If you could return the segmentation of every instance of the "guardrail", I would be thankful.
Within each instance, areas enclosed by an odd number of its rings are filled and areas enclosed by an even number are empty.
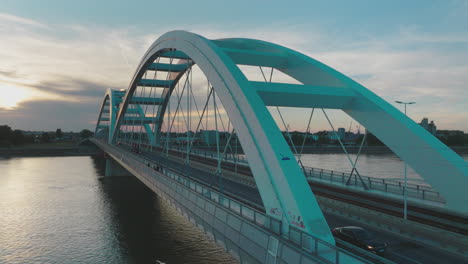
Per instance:
[[[309,167],[304,166],[303,170],[306,177],[311,180],[316,180],[345,185],[350,175],[347,173]],[[368,190],[374,190],[404,196],[404,186],[401,182],[378,178],[365,176],[361,175],[361,179],[366,183]],[[407,195],[410,197],[440,203],[445,203],[445,201],[441,195],[428,186],[412,184],[407,184]],[[364,189],[362,182],[355,177],[351,181],[353,185]]]
[[[309,180],[318,180],[345,186],[350,176],[349,173],[310,167],[306,166],[302,166],[304,174]],[[403,196],[404,194],[404,184],[400,181],[360,175],[363,181],[364,181],[368,189]],[[429,186],[419,184],[407,183],[407,193],[408,197],[429,201],[441,203],[445,203],[445,201],[439,192],[435,191]],[[238,163],[248,165],[248,162],[244,155],[226,154],[222,159],[229,162]],[[208,158],[217,158],[216,152],[191,149],[191,155],[196,155]],[[354,179],[350,181],[349,185],[364,189],[365,189],[361,181],[354,177]],[[185,149],[174,148],[174,150],[181,152],[185,152]]]
[[[110,153],[128,166],[136,171],[144,171],[149,175],[155,172],[165,176],[188,189],[198,194],[248,221],[278,236],[277,239],[284,240],[286,237],[286,241],[300,247],[304,251],[328,263],[334,264],[345,263],[340,261],[352,260],[363,263],[373,263],[364,259],[334,245],[328,243],[293,226],[289,226],[288,232],[284,233],[282,229],[282,221],[271,217],[253,208],[235,200],[208,187],[197,181],[192,178],[188,178],[185,171],[167,167],[161,164],[143,157],[128,153],[124,156],[121,149],[96,139],[92,140],[103,149]]]

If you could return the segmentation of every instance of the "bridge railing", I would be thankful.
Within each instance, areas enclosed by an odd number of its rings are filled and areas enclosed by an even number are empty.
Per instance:
[[[259,211],[242,203],[228,197],[202,185],[192,180],[190,180],[171,169],[163,168],[162,170],[163,174],[170,177],[174,180],[187,187],[208,199],[225,208],[248,220],[253,223],[266,229],[278,235],[282,235],[281,221],[277,219],[270,217]]]
[[[364,176],[361,175],[362,182],[357,176],[351,176],[349,185],[364,188],[363,182],[369,190],[372,190],[399,195],[404,195],[404,184],[398,181],[386,179]],[[303,166],[304,173],[309,180],[316,180],[343,185],[346,185],[350,177],[350,173],[338,172],[334,171]],[[445,203],[445,201],[441,195],[428,186],[408,183],[407,186],[407,193],[408,197],[411,197],[424,200],[441,203]]]
[[[196,181],[181,175],[181,170],[174,169],[165,167],[161,167],[159,171],[173,180],[221,206],[227,209],[241,217],[279,236],[283,235],[292,243],[309,253],[329,263],[340,264],[340,259],[353,258],[360,258],[344,250],[326,242],[299,229],[293,226],[289,226],[289,231],[285,234],[282,228],[282,221],[271,217],[249,206],[244,204],[201,184]],[[152,162],[152,161],[141,157],[142,162]]]
[[[286,238],[288,242],[294,244],[306,252],[328,263],[335,264],[346,263],[346,259],[350,259],[357,260],[362,263],[372,263],[364,259],[334,245],[328,243],[295,227],[290,225],[287,234],[282,228],[282,221],[272,217],[254,208],[244,204],[224,194],[218,192],[208,187],[192,178],[188,178],[185,171],[178,169],[170,168],[147,158],[133,154],[122,155],[120,151],[126,151],[113,146],[106,144],[108,143],[96,140],[98,144],[104,144],[106,151],[110,152],[136,171],[144,171],[148,175],[152,175],[155,171],[163,175],[182,186],[227,209],[242,218],[272,233],[277,235],[280,240]],[[153,176],[151,180],[157,180]]]
[[[287,234],[282,229],[282,221],[271,217],[249,206],[235,200],[225,195],[206,187],[194,180],[189,179],[185,176],[180,175],[183,171],[169,168],[162,167],[161,172],[175,181],[200,194],[204,197],[229,210],[249,221],[280,236],[283,235],[292,243],[309,253],[329,263],[340,263],[340,259],[353,258],[359,258],[350,253],[309,234],[298,228],[290,225]],[[152,161],[143,158],[144,162]]]
[[[187,171],[179,168],[170,168],[165,166],[150,159],[145,158],[144,156],[130,155],[121,156],[121,161],[134,161],[136,165],[136,168],[145,170],[151,173],[155,171],[160,173],[185,186],[208,199],[246,219],[278,235],[282,235],[281,220],[275,219],[252,207],[246,205],[235,200],[208,187],[192,178],[188,178]],[[121,149],[117,149],[113,146],[105,145],[109,148],[114,149],[115,155],[119,156],[117,151],[126,151]],[[131,163],[128,163],[131,168]]]
[[[302,166],[304,173],[308,180],[316,180],[341,185],[346,186],[350,175],[349,173],[331,170]],[[371,190],[403,196],[404,194],[404,185],[401,181],[360,175],[368,189]],[[407,183],[407,193],[408,197],[429,201],[441,203],[445,203],[445,201],[440,194],[429,186],[421,184]],[[225,161],[248,165],[248,162],[244,155],[227,154],[221,158]],[[216,153],[209,150],[198,150],[194,149],[190,153],[207,158],[217,158]],[[356,177],[352,176],[348,186],[355,186],[363,189],[365,188],[362,182]],[[175,148],[175,150],[183,152],[186,150]]]
[[[236,163],[241,163],[247,165],[248,165],[248,161],[244,155],[234,154],[230,153],[226,153],[225,155],[221,157],[222,160]],[[211,150],[193,149],[192,148],[190,152],[192,156],[194,154],[196,155],[208,158],[217,158],[217,153]],[[181,152],[186,152],[186,148],[174,147],[172,147],[171,150],[175,150]]]

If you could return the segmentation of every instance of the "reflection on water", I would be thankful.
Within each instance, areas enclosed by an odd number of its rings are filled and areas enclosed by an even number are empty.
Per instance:
[[[200,232],[135,178],[131,177],[104,178],[104,158],[78,157],[42,157],[40,158],[24,158],[0,159],[0,263],[155,263],[159,261],[167,263],[224,263],[235,262],[230,256],[208,239]]]
[[[162,201],[134,177],[104,178],[105,159],[97,157],[41,157],[39,158],[24,158],[0,159],[0,263],[159,263],[230,263],[235,262],[231,257],[207,238],[174,210]],[[358,163],[358,168],[362,174],[376,177],[402,178],[403,164],[395,155],[362,155]],[[308,166],[345,171],[350,171],[351,167],[344,154],[306,154],[302,159],[304,164]],[[410,177],[419,177],[410,170]],[[468,161],[468,154],[463,157]]]

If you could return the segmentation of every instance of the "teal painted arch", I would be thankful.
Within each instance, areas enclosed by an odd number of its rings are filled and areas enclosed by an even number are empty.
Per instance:
[[[108,130],[107,131],[108,144],[112,142],[112,137],[116,122],[117,116],[119,110],[125,94],[125,90],[114,90],[109,88],[106,91],[101,104],[95,129],[95,135],[99,135],[100,129]],[[138,113],[138,117],[136,117],[135,122],[144,118],[144,112],[139,104],[145,101],[140,99],[139,100],[135,100],[131,103],[136,106],[134,108],[134,113]],[[150,144],[154,144],[154,135],[151,128],[148,124],[144,124],[144,128],[147,135],[150,140]],[[104,121],[108,122],[105,126],[100,124]]]
[[[231,39],[209,40],[201,36],[183,31],[173,31],[165,34],[154,42],[143,57],[133,77],[118,113],[111,140],[115,141],[118,130],[136,88],[146,70],[150,69],[159,56],[179,58],[186,64],[196,63],[212,84],[235,128],[248,159],[263,201],[268,214],[283,220],[284,228],[297,224],[299,218],[304,230],[329,242],[333,242],[333,238],[313,195],[281,132],[265,106],[269,105],[332,108],[341,109],[372,132],[444,196],[448,208],[463,213],[467,213],[468,207],[463,201],[464,191],[468,185],[468,165],[463,159],[394,107],[361,85],[335,70],[299,52],[268,42],[250,39]],[[252,82],[247,79],[237,65],[246,65],[272,67],[296,79],[300,84],[277,84]],[[161,99],[163,103],[158,117],[162,118],[173,87],[185,71],[184,70],[171,73],[172,82],[165,91]],[[156,131],[155,138],[160,134]]]
[[[465,191],[468,187],[468,163],[459,155],[395,107],[371,91],[355,81],[334,69],[314,59],[299,52],[271,43],[259,40],[249,39],[224,39],[215,41],[219,46],[231,49],[247,49],[278,54],[284,58],[275,68],[305,85],[312,87],[323,86],[329,88],[343,88],[353,93],[353,99],[339,108],[364,126],[383,142],[398,156],[405,161],[435,189],[444,197],[448,209],[464,214],[468,214],[468,205],[465,201]]]
[[[283,229],[286,233],[290,225],[294,225],[330,243],[334,243],[333,237],[318,205],[295,159],[271,115],[261,99],[251,87],[250,83],[237,66],[222,50],[209,40],[198,35],[182,31],[174,31],[165,34],[156,41],[149,49],[141,61],[130,84],[122,106],[119,112],[113,137],[114,141],[123,117],[135,90],[145,71],[159,55],[167,56],[172,53],[184,58],[183,63],[192,62],[197,64],[214,88],[236,130],[237,134],[250,163],[255,165],[252,170],[267,213],[283,221]],[[180,73],[173,73],[171,79],[176,80],[180,77]],[[170,90],[164,94],[170,97]]]
[[[115,126],[116,109],[113,106],[113,102],[115,101],[112,89],[107,89],[105,93],[101,104],[99,110],[98,118],[96,124],[95,131],[95,135],[98,135],[98,133],[101,129],[106,128],[107,128],[108,132],[108,137],[110,140],[112,133],[111,129],[112,130]],[[100,124],[104,121],[110,122],[106,125],[102,125]],[[105,112],[105,107],[109,108],[106,110],[109,112]]]

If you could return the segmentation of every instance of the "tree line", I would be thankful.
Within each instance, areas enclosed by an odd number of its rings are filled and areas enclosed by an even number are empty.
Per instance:
[[[339,144],[338,140],[334,139],[330,139],[328,135],[330,133],[327,131],[320,131],[314,134],[318,136],[315,140],[309,134],[304,142],[305,133],[301,132],[295,131],[287,133],[288,132],[282,131],[283,135],[287,143],[291,146],[291,140],[294,145],[303,145],[301,144],[310,145],[316,144],[320,145],[323,144],[327,144],[335,145]],[[463,134],[460,130],[459,133],[439,133],[436,137],[445,144],[449,146],[459,146],[468,145],[468,134]],[[384,143],[377,138],[376,136],[369,132],[367,132],[366,140],[365,145],[372,146],[384,146]],[[364,136],[363,134],[359,134],[361,135],[356,135],[351,139],[352,143],[358,145],[360,144]],[[349,142],[351,140],[346,140]]]
[[[439,134],[435,136],[443,143],[447,145],[448,146],[461,146],[468,145],[468,134],[458,133],[439,133]],[[376,136],[368,132],[367,137],[367,144],[370,146],[382,146],[385,144],[379,140]]]
[[[0,125],[0,146],[11,146],[27,144],[39,143],[48,143],[54,141],[60,141],[64,140],[65,134],[77,134],[77,138],[80,139],[91,137],[94,133],[87,129],[83,129],[78,133],[64,133],[59,127],[55,132],[43,132],[40,134],[25,134],[24,131],[17,129],[13,129],[7,125]]]

